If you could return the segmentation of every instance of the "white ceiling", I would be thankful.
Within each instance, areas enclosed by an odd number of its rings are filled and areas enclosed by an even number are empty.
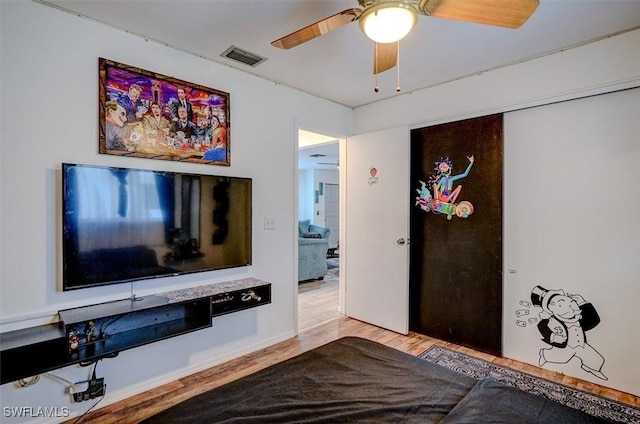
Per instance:
[[[337,170],[339,165],[339,143],[336,139],[336,141],[298,149],[298,169],[314,169]]]
[[[373,91],[376,84],[372,71],[373,61],[373,43],[361,32],[357,21],[289,50],[282,50],[269,45],[272,41],[328,16],[349,8],[358,7],[357,0],[50,0],[36,0],[43,3],[182,50],[353,108],[531,58],[590,42],[617,33],[640,27],[640,0],[542,0],[534,15],[520,28],[514,30],[421,16],[415,28],[400,44],[400,94],[396,93],[397,73],[395,68],[378,75],[379,93]],[[254,68],[219,56],[232,45],[268,59]]]
[[[298,169],[318,169],[337,170],[339,163],[339,140],[334,137],[311,132],[304,130],[298,130]]]

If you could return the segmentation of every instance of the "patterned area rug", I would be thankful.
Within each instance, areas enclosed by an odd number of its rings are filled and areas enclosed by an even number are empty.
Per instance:
[[[438,346],[433,346],[417,356],[421,358],[477,379],[489,378],[520,389],[524,391],[544,397],[562,404],[585,412],[591,415],[622,423],[640,423],[640,409],[636,408],[589,393],[575,389],[518,371],[498,365]]]

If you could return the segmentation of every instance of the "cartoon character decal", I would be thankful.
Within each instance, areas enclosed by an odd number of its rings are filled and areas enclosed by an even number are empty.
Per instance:
[[[586,332],[597,326],[600,322],[600,318],[594,306],[579,294],[570,294],[561,289],[546,289],[538,285],[531,290],[531,303],[521,300],[520,305],[528,308],[532,306],[539,307],[543,310],[539,314],[539,319],[533,316],[524,321],[525,316],[529,314],[529,309],[519,309],[515,311],[517,319],[515,324],[521,327],[526,327],[527,323],[536,325],[542,339],[549,347],[544,347],[539,350],[539,366],[543,366],[547,363],[567,364],[573,358],[578,359],[583,370],[603,380],[609,380],[601,371],[605,361],[602,355],[587,342]]]
[[[372,166],[369,170],[369,175],[368,182],[369,186],[373,185],[378,183],[378,179],[377,174],[378,172],[376,168]]]
[[[455,181],[467,177],[474,163],[474,155],[467,156],[469,163],[466,169],[463,173],[452,176],[453,164],[449,157],[444,157],[435,163],[434,172],[429,178],[428,182],[420,181],[420,188],[416,190],[418,193],[415,204],[425,211],[435,213],[446,214],[449,220],[455,215],[461,218],[467,218],[473,213],[474,209],[470,201],[462,201],[456,204],[456,200],[462,189],[461,185],[453,187]]]

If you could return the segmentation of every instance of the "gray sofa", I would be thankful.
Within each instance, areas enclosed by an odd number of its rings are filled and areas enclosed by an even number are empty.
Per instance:
[[[331,229],[310,224],[310,220],[299,221],[298,248],[298,281],[302,281],[323,278],[327,271],[327,255],[330,230]]]

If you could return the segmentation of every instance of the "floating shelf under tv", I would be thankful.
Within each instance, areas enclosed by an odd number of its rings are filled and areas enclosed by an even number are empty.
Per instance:
[[[70,365],[114,356],[122,351],[202,329],[211,327],[213,317],[271,303],[271,284],[260,280],[250,278],[151,295],[143,298],[121,300],[59,311],[60,322],[8,332],[0,334],[0,385]]]

